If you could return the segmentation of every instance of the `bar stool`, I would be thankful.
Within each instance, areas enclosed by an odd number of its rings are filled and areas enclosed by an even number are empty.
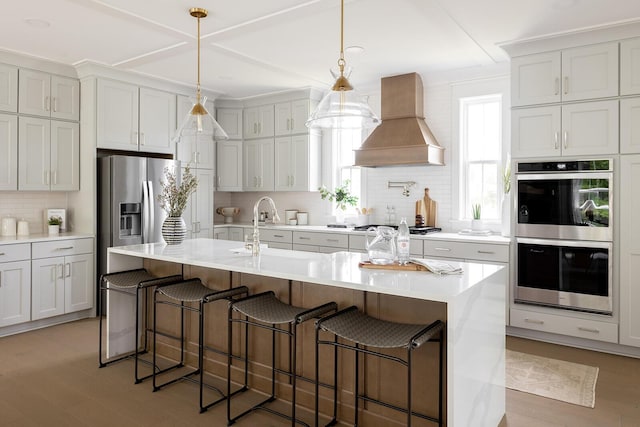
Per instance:
[[[240,418],[256,410],[261,409],[284,418],[291,420],[292,426],[297,422],[304,425],[308,425],[296,418],[296,379],[302,377],[296,374],[296,351],[297,327],[303,322],[337,310],[336,302],[330,302],[310,309],[294,306],[281,302],[272,290],[229,302],[228,343],[228,351],[231,355],[232,343],[232,326],[235,322],[267,329],[272,331],[271,365],[271,393],[268,398],[237,415],[231,416],[231,398],[227,402],[227,416],[228,426],[232,425]],[[286,414],[264,406],[276,399],[275,390],[276,384],[275,377],[277,372],[291,377],[292,391],[291,414]],[[280,333],[290,337],[290,371],[278,370],[275,365],[276,356],[275,333]],[[248,337],[245,336],[245,352],[246,356],[243,386],[237,392],[248,390]],[[229,356],[227,378],[227,395],[231,395],[231,358]],[[233,318],[233,311],[243,314],[244,318]],[[276,325],[289,325],[291,330],[284,329]]]
[[[163,277],[155,277],[146,270],[142,268],[125,271],[103,274],[100,278],[100,300],[98,304],[99,332],[99,368],[125,359],[134,358],[134,377],[136,385],[153,375],[151,374],[139,378],[139,361],[149,365],[153,363],[138,357],[142,354],[147,353],[148,338],[147,315],[147,304],[148,290],[153,287],[177,282],[182,280],[182,275],[175,275]],[[103,310],[102,301],[107,292],[115,292],[135,298],[135,327],[133,353],[128,353],[119,357],[103,360],[103,324],[102,320]],[[143,346],[140,350],[139,336],[140,320],[140,293],[143,293],[143,317],[145,321]]]
[[[358,426],[358,403],[360,399],[390,408],[407,414],[406,426],[411,426],[412,415],[434,422],[442,427],[443,397],[442,393],[443,377],[443,346],[444,322],[437,320],[428,325],[404,324],[377,319],[364,314],[358,311],[357,307],[352,306],[316,321],[316,354],[318,354],[319,344],[331,345],[335,348],[349,349],[355,351],[355,370],[354,401],[355,415],[354,426]],[[407,367],[407,409],[363,395],[358,394],[359,352],[397,362]],[[439,343],[439,397],[438,416],[434,417],[412,411],[412,401],[411,394],[412,352],[423,344],[430,341]],[[389,355],[363,347],[380,348],[407,348],[407,359]],[[334,372],[333,418],[328,425],[335,425],[337,421],[337,373],[339,368],[335,357]],[[315,373],[316,377],[315,392],[315,422],[318,426],[319,385],[318,381],[319,369],[318,357],[316,357]],[[334,341],[320,340],[319,335],[320,330],[334,334]],[[338,337],[351,341],[353,345],[346,343],[338,343]]]
[[[153,326],[153,363],[156,364],[157,352],[157,305],[162,304],[181,308],[181,316],[180,361],[176,364],[157,373],[153,372],[153,391],[155,392],[168,385],[184,380],[199,383],[199,396],[200,414],[212,406],[228,398],[218,387],[204,383],[204,336],[205,318],[204,305],[219,300],[229,300],[238,295],[248,295],[248,288],[244,286],[223,290],[213,290],[203,285],[200,279],[194,278],[177,283],[157,287],[154,293]],[[157,383],[157,374],[176,368],[183,367],[185,355],[184,324],[184,314],[189,311],[198,313],[199,324],[198,329],[198,364],[196,368],[181,376],[167,381],[161,384]],[[204,403],[203,390],[205,386],[221,395],[218,399],[205,405]],[[162,295],[168,298],[167,300],[158,300],[157,295]],[[197,307],[186,305],[186,303],[198,303]],[[194,375],[198,375],[198,380],[192,379]]]

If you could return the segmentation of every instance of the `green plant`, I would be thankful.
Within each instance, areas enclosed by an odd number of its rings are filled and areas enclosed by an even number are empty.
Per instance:
[[[472,205],[472,209],[473,219],[475,220],[479,220],[481,217],[481,205],[479,204],[474,204]]]
[[[324,185],[318,188],[322,199],[327,199],[330,201],[335,201],[338,208],[342,210],[346,210],[347,205],[356,206],[358,202],[358,197],[351,195],[349,190],[350,180],[345,180],[341,186],[336,187],[333,192],[329,191]]]
[[[192,174],[189,166],[186,166],[182,175],[180,184],[178,184],[178,180],[175,173],[169,168],[164,168],[165,180],[161,182],[162,192],[157,195],[157,199],[162,209],[166,211],[169,216],[173,217],[177,217],[181,216],[185,209],[189,198],[192,193],[196,191],[198,183],[197,178]]]
[[[62,218],[58,216],[51,216],[48,220],[48,225],[56,225],[60,226],[62,223]]]

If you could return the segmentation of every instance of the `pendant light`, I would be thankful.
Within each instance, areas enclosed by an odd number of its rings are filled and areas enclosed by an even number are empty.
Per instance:
[[[191,8],[189,11],[191,16],[197,18],[197,82],[195,103],[182,121],[180,126],[176,134],[175,141],[179,142],[182,137],[199,137],[201,136],[210,137],[214,140],[228,139],[228,135],[205,107],[206,97],[201,95],[200,74],[200,19],[208,16],[208,10],[201,8]]]
[[[317,108],[310,116],[306,123],[308,128],[327,128],[348,129],[371,128],[378,126],[381,122],[369,106],[353,88],[345,75],[346,62],[344,58],[344,0],[341,0],[341,14],[340,57],[338,61],[339,75],[334,76],[336,80],[329,93],[323,97]]]

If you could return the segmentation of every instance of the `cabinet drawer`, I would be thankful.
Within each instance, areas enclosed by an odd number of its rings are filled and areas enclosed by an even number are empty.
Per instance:
[[[349,251],[354,252],[366,252],[366,236],[362,235],[349,235]],[[414,256],[423,257],[423,240],[421,239],[410,238],[410,254]]]
[[[509,245],[501,245],[463,242],[441,241],[434,241],[424,240],[424,257],[432,256],[484,261],[505,263],[509,262]]]
[[[259,229],[259,235],[260,241],[269,242],[276,242],[287,243],[292,244],[292,231],[285,230],[263,229]],[[273,247],[272,244],[268,246]]]
[[[268,247],[268,248],[281,249],[291,250],[292,249],[292,245],[291,243],[273,242],[268,242],[266,243]]]
[[[293,234],[293,242],[297,244],[314,245],[346,249],[349,249],[349,237],[347,234],[339,233],[319,233],[296,231]]]
[[[31,260],[31,248],[29,243],[21,243],[23,244],[0,245],[0,263],[27,260]]]
[[[33,243],[33,259],[82,254],[93,253],[93,238],[85,238],[83,239],[57,240],[53,241]]]
[[[516,327],[571,336],[615,343],[618,343],[618,324],[604,322],[593,320],[582,319],[545,313],[540,313],[517,309],[510,309],[510,325]]]

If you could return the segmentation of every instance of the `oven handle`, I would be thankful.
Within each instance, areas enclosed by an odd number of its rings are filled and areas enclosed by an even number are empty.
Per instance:
[[[604,242],[580,240],[566,240],[544,239],[530,238],[516,237],[516,243],[531,244],[535,245],[558,246],[572,247],[593,248],[607,249],[611,253],[613,246],[613,242]]]
[[[578,179],[606,179],[613,180],[613,172],[591,172],[585,171],[583,172],[569,172],[557,173],[553,172],[547,173],[529,173],[521,172],[516,175],[516,180],[555,180]]]

